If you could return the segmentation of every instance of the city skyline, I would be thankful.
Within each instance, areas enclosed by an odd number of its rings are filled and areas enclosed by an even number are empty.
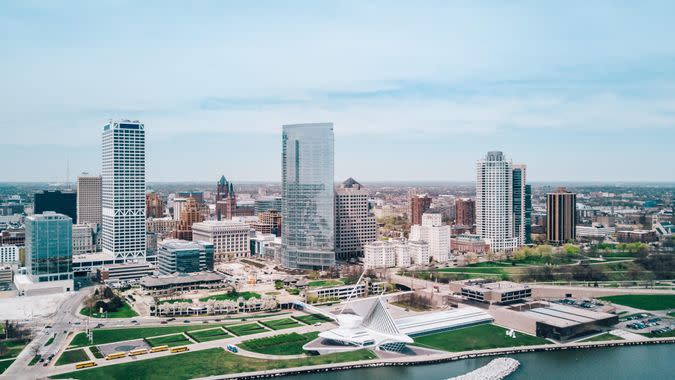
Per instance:
[[[279,181],[281,124],[331,121],[335,126],[336,181],[352,176],[365,182],[393,180],[470,181],[474,162],[486,151],[499,150],[528,165],[531,181],[673,181],[648,162],[667,162],[670,143],[675,137],[673,57],[675,50],[668,38],[675,30],[668,17],[669,2],[654,7],[595,3],[580,12],[573,7],[548,5],[545,10],[528,4],[438,4],[430,5],[342,3],[326,5],[303,3],[258,7],[204,2],[186,9],[175,3],[158,9],[115,2],[102,4],[6,2],[0,5],[0,28],[8,38],[0,42],[0,69],[5,91],[0,90],[1,160],[12,162],[15,168],[2,175],[4,181],[65,181],[67,161],[73,174],[85,171],[99,175],[99,131],[107,119],[139,119],[148,126],[148,181],[205,181],[223,172],[237,181]],[[101,28],[90,20],[114,18],[122,28]],[[247,168],[221,164],[234,156],[247,156]],[[176,157],[175,151],[184,151],[192,158]],[[134,55],[134,62],[113,58]],[[643,28],[626,28],[637,23]]]

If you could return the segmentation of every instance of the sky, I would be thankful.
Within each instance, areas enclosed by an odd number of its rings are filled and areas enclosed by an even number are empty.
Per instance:
[[[64,181],[69,166],[71,179],[80,172],[100,173],[102,126],[110,119],[140,120],[146,125],[148,181],[215,181],[223,174],[232,181],[280,181],[282,124],[334,122],[336,180],[353,177],[360,181],[473,181],[476,161],[490,150],[501,150],[515,162],[527,164],[529,181],[675,181],[672,163],[675,142],[675,2],[627,1],[225,1],[5,1],[0,3],[0,181]]]

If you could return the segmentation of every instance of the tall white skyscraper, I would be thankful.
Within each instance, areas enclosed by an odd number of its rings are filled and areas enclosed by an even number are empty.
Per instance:
[[[101,226],[102,222],[102,176],[91,176],[84,173],[77,178],[77,224],[85,224],[87,223],[94,224]]]
[[[281,265],[288,268],[309,269],[319,269],[332,267],[335,263],[334,169],[334,139],[332,122],[311,124],[284,125],[282,135],[282,247]]]
[[[492,151],[487,153],[484,159],[478,161],[476,168],[476,233],[482,237],[490,245],[492,250],[496,252],[515,250],[520,244],[519,234],[515,231],[514,198],[514,165],[504,157],[503,153],[498,151]],[[524,172],[522,180],[524,186]]]
[[[339,260],[346,260],[363,256],[364,252],[364,244],[376,241],[377,231],[377,226],[375,218],[369,207],[368,196],[368,191],[359,183],[352,178],[349,178],[338,187],[335,192],[335,244],[336,258]]]
[[[102,158],[102,247],[104,252],[112,253],[118,258],[145,258],[146,246],[145,214],[146,210],[145,155],[145,136],[144,125],[137,121],[111,121],[103,127]]]

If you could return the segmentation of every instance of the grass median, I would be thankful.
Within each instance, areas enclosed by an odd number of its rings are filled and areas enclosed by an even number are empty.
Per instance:
[[[152,338],[147,338],[145,339],[148,344],[153,347],[161,346],[166,345],[170,347],[182,346],[192,344],[190,340],[182,334],[177,334],[160,337]]]
[[[84,349],[76,349],[74,350],[64,351],[54,365],[58,366],[82,362],[90,360],[89,356],[85,353]]]
[[[190,336],[193,339],[198,342],[203,342],[222,339],[233,337],[221,328],[215,328],[215,329],[187,332],[186,334]]]
[[[227,330],[238,336],[251,335],[261,333],[269,331],[256,323],[250,323],[250,324],[227,326]]]
[[[304,353],[302,346],[307,343],[313,340],[318,336],[319,332],[313,332],[309,333],[303,334],[294,333],[279,335],[271,337],[248,340],[241,343],[238,346],[245,350],[258,353],[274,355],[296,355]]]
[[[298,327],[302,326],[300,323],[290,318],[286,318],[284,319],[261,321],[260,323],[269,328],[273,330],[280,330],[290,328]]]
[[[285,368],[291,368],[314,365],[358,361],[376,358],[375,354],[367,350],[361,350],[344,353],[316,356],[298,359],[278,360],[267,360],[245,357],[230,353],[220,347],[205,350],[167,356],[154,359],[149,359],[78,371],[52,376],[52,378],[67,379],[71,378],[83,380],[116,379],[133,380],[137,379],[152,380],[169,379],[184,380],[201,377]]]
[[[97,345],[137,339],[148,338],[156,336],[180,333],[195,330],[206,329],[210,327],[219,327],[219,324],[203,324],[201,325],[175,326],[159,327],[120,328],[106,329],[93,329],[93,345]],[[79,347],[92,345],[83,332],[76,335],[72,341],[70,346]]]

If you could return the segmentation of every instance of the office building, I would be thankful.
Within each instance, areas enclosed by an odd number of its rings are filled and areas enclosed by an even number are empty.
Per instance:
[[[178,192],[177,196],[181,198],[194,198],[197,203],[200,204],[204,203],[204,193],[200,191],[180,191],[182,192]]]
[[[19,247],[15,245],[0,245],[0,264],[4,264],[17,263],[19,262]]]
[[[450,244],[450,226],[442,224],[442,215],[437,213],[426,213],[422,215],[421,225],[415,225],[411,226],[410,241],[422,241],[428,243],[428,252],[430,257],[437,262],[444,263],[448,261],[451,249]]]
[[[198,223],[204,221],[204,212],[201,204],[197,203],[195,198],[189,197],[182,206],[180,213],[180,219],[179,219],[176,227],[172,233],[172,238],[183,240],[192,240],[192,227],[194,223]]]
[[[269,209],[271,210],[264,211],[258,214],[258,221],[252,225],[253,229],[263,234],[272,234],[278,237],[282,235],[281,234],[282,218],[280,212],[275,209]]]
[[[335,266],[335,249],[334,184],[334,139],[332,122],[312,124],[284,125],[282,135],[282,234],[283,250],[281,258],[281,265],[288,268],[309,269],[322,269]]]
[[[483,238],[494,252],[512,251],[525,243],[525,225],[529,224],[528,217],[525,213],[528,200],[526,192],[526,170],[524,165],[513,165],[511,161],[506,160],[502,152],[493,151],[487,153],[484,159],[478,161],[476,167],[476,233]]]
[[[96,251],[95,237],[95,232],[91,225],[87,224],[76,224],[72,226],[72,251],[73,255],[80,255],[85,254],[92,253]]]
[[[214,248],[214,256],[216,261],[229,260],[235,258],[250,257],[250,232],[251,228],[247,224],[229,220],[224,220],[220,221],[208,221],[192,224],[192,241],[207,242],[213,244]]]
[[[172,239],[168,239],[159,244],[158,249],[158,267],[160,274],[165,275],[176,273],[193,273],[202,271],[213,270],[214,254],[214,248],[213,244],[206,242],[196,242]]]
[[[164,216],[164,212],[165,206],[163,201],[159,194],[155,192],[148,192],[146,195],[146,218],[161,218]]]
[[[91,224],[102,225],[102,176],[91,176],[84,173],[77,178],[77,194],[76,198],[77,210],[77,224]]]
[[[134,259],[144,259],[146,252],[145,214],[146,210],[145,163],[145,134],[144,125],[137,121],[111,121],[103,127],[102,142],[102,245],[103,251],[111,253],[116,257]]]
[[[155,233],[162,237],[167,236],[178,227],[178,221],[173,219],[170,217],[164,217],[162,218],[148,218],[146,221],[146,228],[148,233]]]
[[[451,247],[452,251],[459,253],[468,253],[485,254],[490,250],[490,246],[478,235],[474,234],[464,233],[451,238]]]
[[[154,271],[154,265],[147,262],[126,262],[126,263],[106,265],[97,270],[97,276],[98,280],[104,283],[115,283],[137,281],[143,277],[152,275]]]
[[[265,196],[267,197],[262,197],[255,199],[254,204],[254,211],[256,215],[266,211],[275,210],[281,212],[282,202],[282,198],[279,196]]]
[[[72,280],[73,276],[72,267],[72,219],[65,215],[47,211],[46,212],[26,217],[25,221],[26,231],[26,264],[27,274],[32,283],[68,280]]]
[[[461,226],[465,226],[473,228],[475,224],[475,200],[468,198],[458,198],[455,202],[455,213],[456,217],[455,221],[455,225]]]
[[[364,245],[375,240],[377,235],[377,227],[375,217],[371,211],[368,199],[368,192],[359,183],[350,177],[338,187],[335,192],[335,244],[336,258],[340,260],[347,260],[363,256],[364,252]]]
[[[430,209],[432,200],[427,194],[412,194],[410,197],[410,213],[409,217],[411,225],[420,225],[422,221],[422,215]]]
[[[77,195],[75,192],[54,190],[55,191],[45,191],[39,192],[34,195],[34,214],[41,214],[47,211],[49,211],[62,214],[70,217],[73,222],[77,221]]]
[[[576,239],[576,194],[572,193],[561,187],[554,192],[547,194],[547,199],[546,203],[547,207],[547,239],[550,243],[557,244],[562,244]]]
[[[0,232],[0,245],[10,245],[25,246],[25,230],[22,228],[9,228]]]

